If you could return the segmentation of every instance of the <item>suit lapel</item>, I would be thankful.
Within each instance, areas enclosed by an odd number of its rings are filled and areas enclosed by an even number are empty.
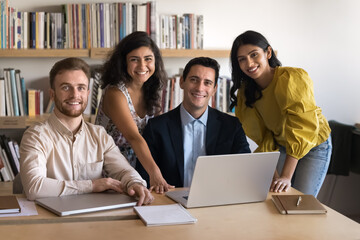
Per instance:
[[[218,115],[215,110],[210,107],[209,107],[207,124],[206,129],[206,154],[208,155],[212,155],[215,153],[216,147],[217,138],[219,135],[221,124],[220,120],[218,119]]]
[[[183,143],[183,139],[181,122],[180,111],[180,107],[176,107],[178,108],[174,109],[169,116],[169,120],[167,124],[173,148],[175,153],[176,159],[177,164],[181,179],[181,182],[185,181],[184,180],[184,158]]]

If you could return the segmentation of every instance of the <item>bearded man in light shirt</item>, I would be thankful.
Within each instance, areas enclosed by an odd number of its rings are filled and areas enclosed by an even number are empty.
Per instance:
[[[46,122],[33,125],[23,135],[20,148],[20,174],[25,193],[29,200],[46,197],[80,194],[110,190],[138,197],[138,205],[148,204],[152,202],[154,198],[146,188],[146,183],[130,165],[121,153],[111,137],[107,134],[103,127],[94,125],[84,121],[82,114],[86,107],[88,101],[89,89],[90,69],[86,62],[78,58],[66,58],[56,63],[50,71],[50,96],[54,101],[55,105],[54,110]]]

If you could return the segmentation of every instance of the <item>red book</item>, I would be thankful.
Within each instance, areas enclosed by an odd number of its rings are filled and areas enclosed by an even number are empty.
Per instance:
[[[36,115],[40,115],[40,90],[36,90],[35,93],[35,113]]]

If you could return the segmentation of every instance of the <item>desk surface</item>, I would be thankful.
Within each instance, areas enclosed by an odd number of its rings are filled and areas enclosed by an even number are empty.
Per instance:
[[[126,239],[171,239],[280,239],[360,239],[360,225],[352,220],[325,206],[329,212],[325,215],[280,215],[271,200],[272,193],[269,194],[265,202],[214,207],[189,209],[188,211],[199,221],[196,224],[153,227],[146,227],[141,220],[101,221],[43,224],[36,223],[32,224],[23,224],[1,225],[0,228],[1,237],[5,239],[24,239],[28,240],[37,239],[114,239],[126,236]],[[154,194],[156,200],[154,204],[168,204],[173,202],[163,195]],[[281,194],[294,194],[298,193],[295,189],[291,189],[289,192]],[[127,209],[128,213],[134,215],[132,210]]]

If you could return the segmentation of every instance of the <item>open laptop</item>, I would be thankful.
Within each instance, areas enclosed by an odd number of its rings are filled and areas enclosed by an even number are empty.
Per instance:
[[[280,154],[279,152],[268,152],[264,153],[235,154],[227,155],[222,155],[202,156],[198,157],[195,168],[191,185],[189,189],[181,190],[177,190],[166,192],[166,196],[188,208],[233,204],[265,201],[267,196]]]
[[[127,195],[113,192],[106,192],[104,193],[94,193],[75,195],[71,195],[56,197],[51,197],[36,199],[35,202],[39,205],[47,209],[60,216],[66,216],[76,214],[107,210],[127,207],[136,206],[136,199]]]

